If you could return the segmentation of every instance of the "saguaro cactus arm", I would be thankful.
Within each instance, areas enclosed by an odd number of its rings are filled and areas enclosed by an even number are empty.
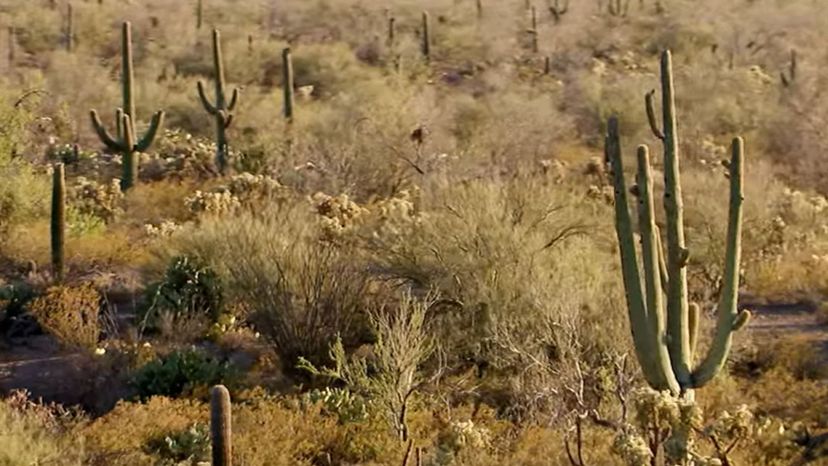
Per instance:
[[[611,117],[608,123],[608,132],[606,140],[606,157],[610,161],[614,184],[616,229],[620,251],[623,279],[625,287],[628,312],[635,350],[645,378],[650,385],[662,389],[670,389],[677,392],[679,388],[672,373],[662,338],[652,332],[647,312],[659,312],[658,309],[649,310],[644,298],[633,232],[633,225],[628,208],[626,183],[624,179],[623,167],[617,118]],[[655,293],[651,293],[652,287],[649,287],[647,297],[656,306]]]
[[[149,127],[143,137],[139,140],[135,146],[135,151],[144,152],[149,149],[155,138],[158,132],[163,126],[165,115],[164,111],[157,111],[153,116]]]
[[[90,112],[90,116],[94,130],[103,144],[112,151],[122,152],[126,149],[120,137],[116,138],[111,135],[107,130],[100,119],[97,111],[93,109]],[[118,121],[119,134],[121,131],[121,121]],[[121,109],[118,109],[118,119],[120,119]]]
[[[690,351],[688,323],[687,274],[686,266],[689,254],[686,248],[683,219],[683,205],[680,180],[679,153],[671,52],[664,51],[661,58],[661,72],[664,162],[664,207],[666,215],[667,259],[667,270],[669,278],[667,293],[667,308],[668,346],[673,367],[680,384],[685,387],[690,384]]]
[[[220,110],[210,102],[209,98],[206,94],[204,87],[204,84],[200,79],[197,83],[197,89],[199,96],[201,102],[205,110],[211,115],[214,115]]]
[[[699,387],[707,383],[721,370],[727,358],[731,344],[732,333],[745,325],[750,317],[750,312],[746,310],[739,312],[737,308],[739,281],[739,269],[741,250],[741,238],[743,194],[743,181],[744,143],[741,137],[733,138],[729,176],[730,182],[730,199],[725,262],[724,281],[717,312],[718,313],[715,337],[706,357],[693,373],[693,386]]]

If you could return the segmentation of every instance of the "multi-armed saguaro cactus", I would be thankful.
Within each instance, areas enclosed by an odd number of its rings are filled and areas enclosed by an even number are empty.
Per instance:
[[[431,46],[430,23],[430,17],[428,11],[422,11],[422,36],[421,51],[423,56],[427,62],[431,60]]]
[[[628,14],[630,0],[609,0],[607,9],[610,15],[620,17],[624,17]]]
[[[618,238],[629,316],[636,353],[647,382],[655,389],[671,391],[676,394],[684,394],[709,382],[725,364],[731,343],[732,333],[746,324],[751,314],[747,310],[739,311],[737,307],[743,196],[743,142],[740,137],[733,140],[729,172],[730,186],[729,215],[725,257],[724,282],[719,303],[716,333],[708,353],[699,365],[693,368],[700,314],[699,305],[688,303],[686,266],[690,257],[685,242],[674,93],[670,52],[666,51],[661,58],[663,118],[663,131],[657,130],[652,104],[652,93],[647,96],[648,112],[656,136],[662,139],[664,148],[664,207],[666,215],[666,252],[662,247],[660,233],[655,223],[653,185],[647,146],[638,147],[638,168],[635,187],[630,191],[637,197],[643,273],[639,274],[639,266],[633,233],[633,224],[628,210],[617,118],[609,119],[606,150],[614,178],[616,231]]]
[[[231,466],[232,462],[232,436],[231,413],[231,402],[229,392],[223,385],[215,385],[211,391],[211,429],[212,451],[212,466]]]
[[[565,0],[562,4],[559,0],[554,0],[549,7],[550,13],[552,14],[555,24],[558,24],[560,21],[562,16],[566,14],[569,10],[569,0]]]
[[[141,138],[136,140],[136,130],[135,125],[136,117],[133,84],[134,75],[133,70],[131,32],[131,26],[129,22],[124,22],[122,28],[122,85],[123,107],[116,110],[116,124],[117,132],[115,138],[107,132],[95,109],[89,111],[93,126],[101,141],[111,150],[123,153],[123,177],[121,184],[123,190],[127,190],[136,183],[139,166],[139,158],[136,153],[146,151],[151,145],[156,135],[163,124],[164,112],[160,110],[154,114],[147,132]]]
[[[51,217],[51,250],[52,272],[55,279],[59,281],[63,279],[64,271],[65,233],[65,199],[66,195],[64,165],[59,163],[54,166],[53,179],[52,204]]]
[[[226,130],[232,123],[234,116],[233,111],[238,101],[239,89],[234,89],[228,100],[225,90],[225,79],[221,48],[219,30],[213,30],[213,50],[215,81],[215,90],[216,94],[215,105],[211,104],[206,94],[202,80],[197,83],[197,89],[202,104],[206,111],[214,117],[216,124],[217,140],[216,161],[221,174],[225,173],[228,162],[228,145],[226,135]]]
[[[289,47],[283,49],[282,55],[284,96],[283,101],[283,117],[289,122],[293,122],[295,101],[294,86],[294,74],[292,60],[291,48]]]

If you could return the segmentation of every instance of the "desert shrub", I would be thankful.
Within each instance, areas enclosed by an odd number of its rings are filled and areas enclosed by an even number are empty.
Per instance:
[[[320,404],[326,413],[335,416],[341,424],[363,421],[367,419],[369,415],[367,406],[365,401],[360,395],[356,395],[346,388],[326,387],[322,389],[315,389],[307,393],[307,398],[310,403],[315,404]]]
[[[409,428],[406,416],[413,398],[427,379],[427,375],[420,369],[435,350],[426,323],[428,312],[437,300],[430,296],[421,301],[406,293],[394,307],[373,312],[369,315],[370,325],[376,339],[372,349],[373,356],[370,361],[365,357],[347,357],[340,338],[332,347],[330,358],[334,363],[334,368],[318,369],[305,359],[300,359],[300,366],[317,375],[321,375],[346,383],[348,387],[377,404],[389,425],[401,441],[408,441]]]
[[[163,314],[169,314],[173,321],[191,318],[206,318],[211,323],[217,322],[224,309],[224,291],[221,281],[215,272],[208,266],[196,259],[185,256],[178,256],[171,260],[161,281],[149,287],[148,292],[149,307],[144,310],[141,319],[141,328],[158,328],[159,320]]]
[[[173,466],[181,464],[192,464],[209,461],[211,443],[209,426],[205,424],[195,424],[182,431],[176,431],[150,440],[145,447],[147,452],[161,459],[159,465],[168,465]]]
[[[194,349],[176,350],[165,356],[150,362],[137,370],[132,379],[132,383],[136,390],[140,399],[145,400],[153,396],[168,396],[191,395],[217,384],[223,383],[234,374],[234,370],[228,363],[222,362],[202,351]]]
[[[118,214],[122,213],[121,202],[124,196],[120,188],[120,181],[114,178],[109,184],[101,184],[94,181],[81,177],[75,179],[71,191],[72,206],[81,214],[96,217],[107,223],[113,222]]]
[[[82,460],[83,448],[58,427],[62,423],[55,419],[55,410],[29,402],[24,395],[17,394],[6,400],[0,400],[0,436],[3,446],[0,450],[0,464],[11,466],[25,466],[33,464],[52,464],[58,466],[77,466],[84,464]]]
[[[205,259],[221,277],[229,294],[226,299],[235,301],[246,311],[248,321],[269,340],[290,371],[297,357],[303,356],[316,363],[326,359],[329,346],[339,334],[347,346],[352,346],[360,333],[360,320],[371,299],[367,276],[353,257],[319,241],[318,224],[305,201],[273,205],[259,212],[206,220],[198,229],[179,235],[175,249]]]
[[[65,286],[58,286],[48,289],[44,295],[33,300],[27,307],[28,311],[32,314],[42,327],[60,341],[62,345],[90,350],[95,349],[98,343],[101,330],[99,315],[101,308],[101,295],[90,283],[75,287]]]

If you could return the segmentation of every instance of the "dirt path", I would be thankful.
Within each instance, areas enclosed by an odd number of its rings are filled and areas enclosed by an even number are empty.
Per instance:
[[[796,336],[806,341],[812,342],[815,350],[814,357],[819,358],[828,366],[828,326],[820,324],[813,306],[801,303],[784,304],[780,303],[762,305],[748,306],[755,315],[748,326],[749,330],[756,338],[773,342],[786,337]]]

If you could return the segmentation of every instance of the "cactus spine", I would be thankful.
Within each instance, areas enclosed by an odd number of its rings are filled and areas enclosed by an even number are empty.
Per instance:
[[[431,48],[430,25],[430,17],[428,11],[422,11],[422,37],[421,50],[422,54],[428,63],[431,59]]]
[[[232,124],[234,116],[233,112],[238,101],[239,89],[234,89],[228,101],[225,89],[225,78],[220,39],[220,31],[213,29],[213,50],[215,81],[215,105],[212,104],[206,94],[203,81],[198,81],[197,86],[198,94],[202,104],[206,111],[215,118],[217,139],[216,162],[221,174],[225,174],[229,156],[226,130]]]
[[[211,429],[212,451],[212,466],[232,466],[232,436],[231,413],[231,402],[229,393],[226,387],[222,385],[217,385],[212,388],[211,393]]]
[[[131,27],[130,22],[124,22],[122,28],[122,86],[123,106],[116,111],[116,122],[117,132],[115,138],[107,132],[95,109],[90,111],[90,115],[93,126],[101,142],[111,150],[123,153],[123,177],[121,184],[122,190],[127,190],[137,182],[137,176],[139,168],[139,158],[136,152],[144,152],[150,147],[163,124],[164,112],[159,110],[152,117],[150,126],[144,135],[136,141],[136,132],[135,125],[136,117],[133,84],[134,77],[132,56]]]
[[[66,193],[64,164],[58,163],[53,168],[53,179],[52,202],[50,231],[51,249],[52,273],[56,280],[62,281],[64,274],[65,230],[65,201]]]
[[[282,56],[283,64],[283,80],[284,92],[283,113],[284,117],[288,122],[292,122],[294,117],[295,98],[294,91],[294,73],[292,61],[291,47],[283,48]]]
[[[665,51],[661,57],[663,130],[657,130],[652,103],[652,92],[647,98],[648,114],[655,133],[663,142],[667,250],[663,251],[659,231],[655,224],[652,177],[647,146],[638,147],[638,169],[633,193],[638,199],[638,208],[643,275],[639,273],[639,266],[633,233],[633,224],[628,210],[617,118],[609,119],[606,143],[606,155],[611,164],[615,195],[615,217],[629,317],[637,356],[647,381],[654,389],[669,389],[675,394],[684,394],[709,382],[722,368],[729,352],[732,334],[746,323],[750,316],[749,310],[737,311],[743,194],[742,190],[744,147],[742,138],[734,138],[729,166],[730,192],[724,283],[718,309],[716,333],[707,355],[696,368],[692,369],[700,311],[697,305],[688,303],[686,269],[690,255],[685,245],[674,91],[670,51]]]

